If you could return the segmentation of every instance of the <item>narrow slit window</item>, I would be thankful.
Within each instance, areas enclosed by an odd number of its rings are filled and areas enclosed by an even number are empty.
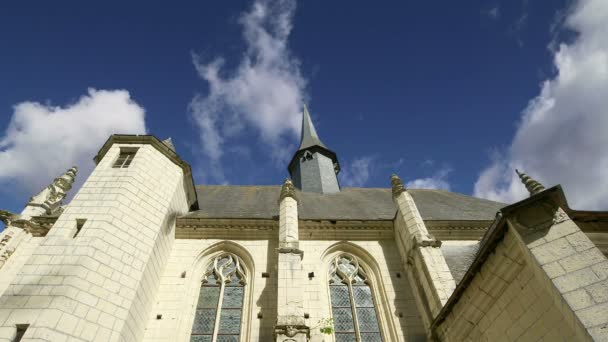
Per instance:
[[[331,302],[336,342],[358,341],[375,342],[382,342],[375,304],[368,277],[356,258],[351,255],[343,254],[335,258],[330,267],[329,281]]]
[[[137,149],[131,148],[121,148],[119,155],[117,159],[113,165],[113,168],[128,168],[130,165],[137,152]]]
[[[17,324],[16,326],[17,332],[16,330],[16,335],[14,341],[15,342],[20,342],[29,326],[29,324]]]
[[[201,284],[191,336],[190,342],[233,341],[240,341],[241,327],[245,285],[245,274],[239,258],[231,254],[223,254],[215,258],[207,268]]]
[[[76,222],[76,230],[73,236],[73,238],[76,238],[82,229],[86,221],[86,219],[77,219]]]

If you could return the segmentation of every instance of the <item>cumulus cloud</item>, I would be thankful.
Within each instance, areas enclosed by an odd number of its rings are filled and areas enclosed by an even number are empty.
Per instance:
[[[128,91],[122,90],[101,90],[89,89],[88,94],[83,96],[76,102],[63,107],[29,101],[16,104],[8,127],[0,140],[0,184],[16,185],[31,194],[40,190],[74,164],[80,168],[77,179],[81,184],[94,166],[92,159],[104,142],[114,133],[141,134],[146,132],[144,119],[145,115],[144,109],[132,100]]]
[[[299,62],[291,53],[288,47],[288,38],[292,29],[293,17],[296,6],[295,0],[280,0],[276,1],[256,0],[250,10],[242,15],[239,21],[243,29],[243,35],[247,48],[237,68],[231,72],[224,70],[224,59],[220,57],[206,63],[197,55],[192,56],[194,63],[200,77],[208,83],[209,89],[208,94],[195,96],[190,105],[191,114],[199,129],[203,152],[210,163],[209,175],[214,181],[225,182],[221,162],[227,142],[246,129],[251,129],[262,142],[272,148],[274,158],[285,162],[289,156],[289,139],[299,134],[301,122],[301,112],[306,82],[299,69]]]
[[[450,185],[447,179],[448,175],[452,170],[449,168],[442,168],[430,177],[424,178],[420,178],[416,179],[406,182],[406,188],[431,189],[435,189],[450,190]]]
[[[515,168],[521,169],[547,186],[562,184],[573,208],[608,210],[608,133],[608,108],[606,100],[608,96],[608,9],[608,2],[601,0],[578,0],[570,10],[564,22],[565,28],[578,34],[571,43],[559,43],[554,53],[555,76],[543,82],[538,96],[530,101],[523,113],[516,133],[508,149],[494,155],[492,164],[481,172],[474,189],[474,195],[512,203],[528,195],[514,172]]]
[[[363,157],[355,159],[352,163],[346,163],[339,174],[340,180],[341,185],[349,187],[361,187],[365,185],[369,179],[372,165],[373,157]]]

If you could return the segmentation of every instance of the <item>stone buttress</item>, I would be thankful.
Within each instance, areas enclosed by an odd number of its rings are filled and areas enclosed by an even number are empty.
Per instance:
[[[275,328],[275,341],[285,341],[304,342],[309,340],[311,330],[306,325],[304,315],[304,272],[302,266],[303,251],[299,249],[298,210],[294,186],[290,180],[286,180],[282,187],[279,199],[280,210],[279,219],[278,278],[277,301],[277,320]]]
[[[395,238],[405,269],[414,285],[413,289],[424,324],[428,328],[452,293],[455,287],[455,282],[440,248],[441,242],[430,235],[412,197],[405,188],[398,176],[394,175],[391,178],[393,198],[398,210],[396,215],[394,227],[395,231]]]

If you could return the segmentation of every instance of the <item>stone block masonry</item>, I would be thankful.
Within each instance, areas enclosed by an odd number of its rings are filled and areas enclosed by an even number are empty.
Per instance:
[[[561,189],[555,187],[528,199],[504,208],[482,242],[483,246],[461,284],[467,284],[456,289],[457,296],[451,299],[434,324],[435,336],[444,341],[481,340],[536,341],[608,341],[608,260],[569,217]]]
[[[18,324],[30,324],[22,340],[54,341],[137,341],[142,339],[146,322],[174,239],[174,216],[186,213],[189,207],[184,188],[184,176],[181,168],[150,144],[130,144],[121,146],[139,149],[129,168],[111,168],[119,153],[121,145],[115,142],[105,154],[91,175],[46,236],[37,247],[0,298],[0,341],[12,341]],[[76,238],[73,237],[76,231],[76,220],[87,220]]]
[[[579,341],[580,337],[567,319],[572,319],[559,303],[559,295],[547,290],[549,284],[535,273],[533,260],[525,256],[525,247],[517,241],[517,233],[510,229],[496,248],[495,252],[491,254],[452,310],[449,315],[439,326],[438,334],[441,341],[536,341],[540,340],[555,341]]]

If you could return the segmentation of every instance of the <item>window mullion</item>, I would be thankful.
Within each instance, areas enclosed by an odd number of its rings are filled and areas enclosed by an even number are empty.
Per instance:
[[[358,321],[357,312],[355,305],[354,296],[352,288],[352,284],[350,279],[347,280],[349,292],[349,297],[351,305],[351,309],[353,314],[353,318],[355,331],[356,341],[360,342],[361,340]]]
[[[127,163],[130,159],[131,158],[131,154],[126,154],[125,158],[121,166],[121,168],[124,168]]]
[[[217,337],[219,330],[219,325],[221,310],[223,302],[225,283],[223,279],[223,276],[220,276],[221,282],[219,297],[215,320],[213,333],[212,338],[212,342],[216,342],[217,341]]]

